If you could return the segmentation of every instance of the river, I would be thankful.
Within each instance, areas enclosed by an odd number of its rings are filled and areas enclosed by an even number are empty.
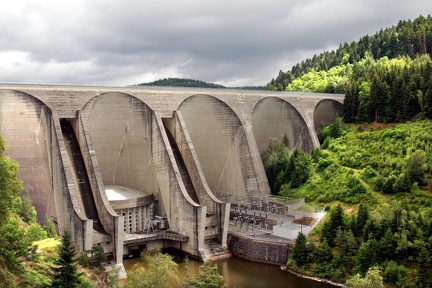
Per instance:
[[[224,277],[228,287],[249,288],[301,288],[333,288],[336,287],[326,283],[317,282],[295,276],[288,272],[280,270],[280,266],[257,263],[244,260],[236,257],[235,257],[214,262],[218,266],[219,272]],[[175,253],[170,253],[178,264],[180,280],[184,278],[186,267],[186,262],[183,257]],[[129,271],[134,264],[143,262],[140,258],[124,259],[124,264],[126,271]],[[193,259],[189,259],[188,263],[190,271],[193,273],[197,273],[199,265],[203,263]]]

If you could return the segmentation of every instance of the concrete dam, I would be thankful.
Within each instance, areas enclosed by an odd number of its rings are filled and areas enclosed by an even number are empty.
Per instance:
[[[92,245],[101,245],[117,264],[134,249],[172,247],[204,260],[210,257],[206,244],[209,239],[226,250],[231,205],[241,205],[257,195],[269,195],[270,191],[260,154],[273,141],[288,136],[291,150],[300,149],[309,152],[320,146],[315,131],[322,125],[329,125],[342,110],[344,95],[260,91],[147,87],[96,87],[8,84],[0,84],[0,132],[6,143],[5,155],[20,163],[19,178],[23,180],[25,190],[31,197],[38,213],[38,220],[42,223],[46,215],[53,218],[59,230],[70,230],[79,251],[91,250]]]

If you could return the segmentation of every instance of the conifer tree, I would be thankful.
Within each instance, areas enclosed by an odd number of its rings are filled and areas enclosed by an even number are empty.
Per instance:
[[[358,210],[357,216],[355,236],[363,236],[363,229],[369,217],[369,214],[368,207],[362,203],[360,203]]]
[[[319,263],[328,263],[333,259],[333,255],[331,251],[330,247],[325,239],[324,239],[323,243],[320,246],[317,251],[317,259]]]
[[[331,218],[324,224],[322,231],[322,238],[327,240],[328,243],[330,247],[334,247],[335,246],[335,242],[336,234],[339,228],[343,230],[345,229],[344,218],[344,213],[341,205],[340,204],[331,210],[329,217]]]
[[[430,287],[431,283],[431,272],[430,270],[431,266],[430,261],[431,263],[430,255],[425,246],[424,248],[424,245],[420,251],[418,262],[418,265],[417,282],[418,287]]]
[[[363,242],[360,246],[358,251],[355,257],[354,256],[355,264],[354,270],[362,275],[364,275],[371,266],[372,265],[371,260],[370,242]]]
[[[380,239],[378,244],[380,249],[379,250],[380,258],[383,260],[390,260],[394,255],[395,248],[395,243],[393,234],[390,228],[388,228],[385,233],[383,237]]]
[[[80,279],[80,275],[77,270],[77,265],[75,260],[76,252],[75,247],[73,243],[71,233],[67,230],[65,230],[61,238],[61,243],[58,247],[58,257],[55,261],[54,274],[54,278],[51,287],[60,288],[69,288],[78,287],[81,282]]]
[[[296,240],[292,255],[293,259],[300,265],[302,265],[306,263],[307,261],[307,251],[306,238],[304,234],[300,232]]]

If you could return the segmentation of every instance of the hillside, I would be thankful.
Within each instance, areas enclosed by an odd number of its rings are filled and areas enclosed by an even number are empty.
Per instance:
[[[151,82],[139,84],[135,86],[158,86],[181,87],[189,87],[202,88],[225,89],[234,89],[255,90],[264,90],[265,87],[261,86],[248,86],[228,87],[217,84],[205,82],[200,80],[189,79],[175,78],[166,78],[158,80]]]
[[[370,267],[379,266],[385,283],[392,287],[420,287],[429,281],[432,272],[430,268],[432,243],[432,160],[430,156],[432,152],[432,121],[419,121],[401,124],[337,125],[333,124],[320,133],[320,138],[325,139],[321,149],[316,150],[309,159],[298,161],[301,157],[292,155],[288,157],[285,167],[279,166],[279,171],[290,170],[308,176],[299,186],[291,179],[281,186],[279,195],[297,198],[302,197],[316,205],[325,206],[329,213],[327,219],[304,244],[302,252],[294,253],[288,265],[292,269],[308,274],[344,283],[348,278],[357,273],[364,276]],[[303,165],[292,165],[292,163],[305,163],[309,161],[309,169],[306,173]],[[279,180],[283,172],[272,179]]]
[[[285,90],[288,85],[295,79],[299,78],[305,74],[311,72],[328,71],[332,68],[340,65],[353,64],[363,59],[369,54],[372,58],[377,59],[385,57],[391,59],[404,56],[414,58],[418,55],[428,54],[430,57],[432,52],[432,19],[429,14],[427,17],[420,16],[414,20],[401,21],[395,26],[378,31],[375,35],[370,36],[366,35],[360,38],[359,41],[354,41],[350,44],[346,43],[341,44],[337,50],[327,51],[307,59],[295,65],[289,70],[285,72],[281,70],[278,75],[267,84],[266,89],[271,90]]]
[[[350,123],[361,123],[380,122],[385,123],[409,121],[415,119],[432,119],[432,19],[429,15],[428,18],[420,17],[413,21],[401,21],[397,26],[383,30],[371,37],[365,35],[360,41],[342,45],[336,52],[324,53],[307,60],[296,66],[290,71],[280,72],[278,77],[267,85],[267,89],[283,89],[287,91],[331,93],[338,93],[345,94],[343,121]]]
[[[151,82],[138,84],[137,86],[160,86],[181,87],[191,87],[210,88],[226,88],[222,85],[214,84],[215,83],[210,83],[198,80],[191,79],[173,78],[165,78],[163,79],[158,80]]]

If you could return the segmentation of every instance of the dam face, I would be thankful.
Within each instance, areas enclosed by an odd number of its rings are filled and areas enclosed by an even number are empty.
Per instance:
[[[93,245],[100,245],[118,263],[122,263],[122,257],[135,249],[173,247],[202,259],[208,258],[207,241],[213,241],[226,248],[230,205],[246,203],[251,196],[271,194],[259,154],[273,141],[288,136],[291,150],[300,149],[309,152],[320,146],[316,134],[319,124],[327,125],[342,112],[343,95],[257,91],[145,87],[96,87],[0,84],[0,132],[6,143],[5,155],[17,161],[20,165],[19,176],[24,182],[24,190],[29,193],[38,212],[38,220],[42,223],[46,215],[54,219],[60,232],[70,230],[80,251],[90,250]]]

